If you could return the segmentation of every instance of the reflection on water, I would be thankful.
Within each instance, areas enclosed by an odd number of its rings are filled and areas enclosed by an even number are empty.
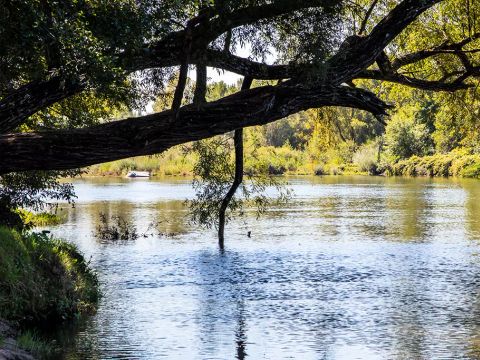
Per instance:
[[[288,206],[273,208],[257,221],[254,210],[228,226],[227,249],[223,254],[217,250],[215,232],[198,229],[189,224],[184,199],[194,196],[188,180],[167,181],[111,179],[87,179],[76,183],[78,201],[75,208],[63,207],[69,221],[53,229],[54,233],[75,243],[89,256],[100,277],[104,294],[97,314],[76,325],[74,339],[68,337],[68,329],[62,329],[67,359],[430,359],[480,358],[480,182],[424,179],[398,179],[359,177],[317,177],[290,180],[295,196]],[[120,243],[96,241],[91,235],[98,224],[100,211],[110,216],[119,215],[132,222],[142,231],[151,223],[158,223],[161,233],[175,233],[173,237],[154,236]],[[245,235],[252,230],[252,239]]]

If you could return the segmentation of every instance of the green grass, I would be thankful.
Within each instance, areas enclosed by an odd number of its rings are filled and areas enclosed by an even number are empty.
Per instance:
[[[28,352],[34,356],[39,359],[48,359],[58,352],[58,350],[53,342],[46,341],[41,338],[37,333],[38,332],[28,330],[22,333],[16,340],[18,346],[22,349]]]
[[[87,263],[74,245],[41,234],[29,233],[22,233],[6,228],[0,228],[0,318],[16,321],[30,323],[61,320],[73,317],[85,312],[94,311],[99,298],[98,281],[95,273],[89,268]]]

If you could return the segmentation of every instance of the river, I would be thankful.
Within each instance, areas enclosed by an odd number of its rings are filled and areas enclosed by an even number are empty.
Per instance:
[[[376,177],[327,176],[288,179],[295,194],[288,205],[271,208],[257,220],[254,209],[227,225],[225,253],[217,249],[215,231],[200,229],[190,224],[184,200],[194,195],[189,179],[154,180],[102,178],[75,180],[75,187],[78,197],[75,207],[60,206],[68,220],[63,224],[52,228],[52,233],[78,245],[99,274],[103,295],[97,314],[61,332],[65,359],[445,359],[480,358],[480,182],[473,180],[400,179]],[[118,215],[135,223],[140,232],[146,231],[150,223],[157,223],[159,231],[148,230],[153,235],[132,241],[99,241],[92,235],[99,222],[99,213]]]

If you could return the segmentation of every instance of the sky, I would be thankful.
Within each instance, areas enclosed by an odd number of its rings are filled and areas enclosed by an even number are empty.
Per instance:
[[[222,70],[214,68],[208,67],[207,70],[207,75],[208,83],[212,83],[222,81],[229,85],[233,85],[237,84],[238,80],[243,78],[243,76],[227,71]],[[242,47],[237,48],[234,54],[244,58],[248,58],[251,54],[251,48],[249,44],[246,44]],[[196,79],[196,73],[195,68],[192,67],[188,73],[188,77],[195,81]],[[145,110],[147,110],[141,114],[148,114],[153,112],[153,101],[146,106]],[[274,55],[268,55],[265,63],[270,63],[270,64],[274,62]],[[269,50],[272,54],[274,53],[273,49]]]

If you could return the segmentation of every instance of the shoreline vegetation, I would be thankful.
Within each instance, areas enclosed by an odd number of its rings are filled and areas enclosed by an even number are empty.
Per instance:
[[[0,337],[3,341],[0,345],[0,354],[8,358],[31,359],[28,353],[40,359],[51,357],[57,350],[55,344],[42,339],[33,329],[46,326],[51,327],[66,320],[77,318],[84,314],[94,313],[100,296],[98,280],[95,272],[90,268],[89,264],[74,245],[52,237],[45,233],[21,232],[4,227],[0,227]]]
[[[268,146],[256,148],[255,154],[246,155],[245,172],[249,174],[292,175],[371,175],[421,177],[443,177],[480,178],[480,155],[466,149],[456,149],[448,153],[422,156],[414,155],[406,159],[392,160],[378,155],[378,151],[374,146],[359,148],[356,152],[346,149],[334,149],[326,152],[323,157],[322,162],[316,161],[305,151],[295,149],[287,144],[280,147]],[[161,155],[155,156],[145,156],[115,161],[89,167],[86,171],[86,176],[125,176],[130,170],[149,171],[154,176],[160,177],[169,176],[192,176],[195,163],[198,158],[195,153],[190,153],[178,148],[174,148]]]
[[[398,84],[375,85],[375,90],[383,93],[387,101],[397,105],[384,124],[370,114],[359,110],[334,107],[307,110],[266,125],[244,128],[244,174],[299,175],[353,175],[416,176],[480,178],[480,137],[477,122],[478,114],[465,104],[476,104],[474,94],[467,91],[458,96],[444,93],[426,93],[404,88]],[[130,158],[91,166],[87,170],[87,176],[121,176],[131,170],[150,171],[155,176],[194,176],[195,165],[202,162],[194,144],[188,143],[170,149],[159,155]],[[212,101],[237,92],[242,84],[230,85],[220,81],[208,85],[207,100]],[[202,140],[210,149],[216,143],[230,152],[230,164],[233,168],[233,137],[231,133],[214,137],[218,141]],[[157,112],[168,108],[169,101],[160,96],[152,106]],[[251,87],[256,87],[270,84],[269,82],[256,80]],[[368,85],[365,81],[358,80],[355,84],[360,87]],[[189,87],[193,86],[195,82],[189,81]]]

